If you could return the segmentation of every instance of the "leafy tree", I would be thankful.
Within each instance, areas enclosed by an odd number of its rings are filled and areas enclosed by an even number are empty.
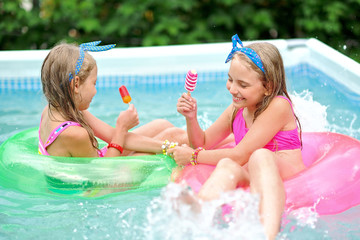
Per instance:
[[[50,48],[60,41],[74,42],[78,43],[100,39],[105,43],[115,43],[119,46],[145,46],[221,42],[228,41],[234,33],[238,33],[242,40],[289,38],[316,38],[360,62],[359,50],[360,28],[358,21],[360,10],[360,0],[221,0],[0,0],[0,50],[31,49],[37,49]]]

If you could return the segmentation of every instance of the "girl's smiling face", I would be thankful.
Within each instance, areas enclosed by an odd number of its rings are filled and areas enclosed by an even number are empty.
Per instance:
[[[258,74],[247,65],[247,63],[239,59],[236,55],[231,62],[231,63],[228,75],[229,77],[226,86],[230,93],[233,97],[233,103],[234,107],[238,109],[246,107],[250,112],[255,112],[257,104],[263,100],[264,96],[269,93],[263,85]]]

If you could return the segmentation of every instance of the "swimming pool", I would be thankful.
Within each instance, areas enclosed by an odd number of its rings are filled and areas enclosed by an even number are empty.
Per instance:
[[[214,229],[211,224],[205,224],[208,216],[179,215],[173,208],[174,198],[178,193],[179,186],[170,186],[163,189],[115,195],[105,199],[88,199],[29,195],[12,189],[6,189],[0,186],[0,239],[115,239],[188,239],[225,238],[232,239],[245,229],[249,240],[261,235],[261,228],[256,217],[256,200],[247,195],[240,197],[254,205],[247,217],[234,228],[223,223],[217,224]],[[188,69],[196,68],[199,73],[199,83],[193,95],[199,100],[199,122],[203,128],[208,127],[231,101],[230,97],[225,87],[228,66],[223,62],[232,43],[217,44],[127,49],[115,49],[110,56],[100,53],[94,55],[99,65],[99,76],[98,93],[94,99],[90,109],[94,114],[110,123],[114,123],[118,113],[126,108],[118,94],[117,86],[126,84],[140,115],[140,122],[145,123],[156,118],[165,118],[180,127],[185,127],[185,121],[176,111],[176,100],[184,90],[183,85],[185,74]],[[337,53],[331,57],[332,49],[314,39],[297,41],[275,41],[284,57],[290,92],[303,125],[304,131],[335,131],[360,139],[360,94],[358,81],[360,74],[353,66],[360,70],[359,65]],[[38,125],[41,111],[45,104],[38,76],[41,62],[46,55],[46,51],[41,51],[37,54],[25,52],[19,57],[6,52],[8,61],[5,65],[5,56],[0,55],[0,143],[19,131]],[[360,207],[358,206],[340,214],[318,217],[306,209],[292,213],[284,218],[280,239],[355,239],[360,237]],[[182,211],[188,213],[185,206],[180,206]]]

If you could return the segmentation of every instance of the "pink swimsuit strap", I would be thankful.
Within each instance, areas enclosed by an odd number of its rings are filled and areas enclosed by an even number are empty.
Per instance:
[[[79,123],[70,121],[66,121],[57,126],[50,134],[45,144],[42,141],[40,135],[40,126],[39,129],[39,153],[43,155],[51,155],[47,152],[46,148],[53,143],[60,134],[66,129],[71,126],[81,126]]]
[[[50,155],[46,150],[48,146],[52,144],[59,135],[66,129],[71,126],[81,126],[79,123],[70,121],[67,121],[62,123],[53,130],[50,134],[45,144],[42,141],[40,135],[40,126],[39,129],[39,154],[44,155]],[[107,147],[105,145],[105,147],[99,150],[98,149],[98,153],[99,157],[104,157],[107,151]]]
[[[298,128],[296,125],[296,128],[288,131],[279,131],[270,142],[265,145],[264,148],[268,149],[274,152],[276,151],[287,150],[297,149],[301,148],[301,143],[299,137]],[[240,109],[237,114],[233,122],[233,131],[235,138],[236,145],[238,144],[249,130],[246,126],[245,118],[244,120],[243,115],[243,109]],[[294,111],[291,103],[289,99],[283,96],[276,96],[287,100],[291,106],[293,113]]]

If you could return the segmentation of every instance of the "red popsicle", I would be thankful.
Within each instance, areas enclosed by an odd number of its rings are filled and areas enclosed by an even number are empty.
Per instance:
[[[131,102],[131,97],[127,89],[123,84],[119,89],[120,94],[122,98],[123,102],[127,104]]]

